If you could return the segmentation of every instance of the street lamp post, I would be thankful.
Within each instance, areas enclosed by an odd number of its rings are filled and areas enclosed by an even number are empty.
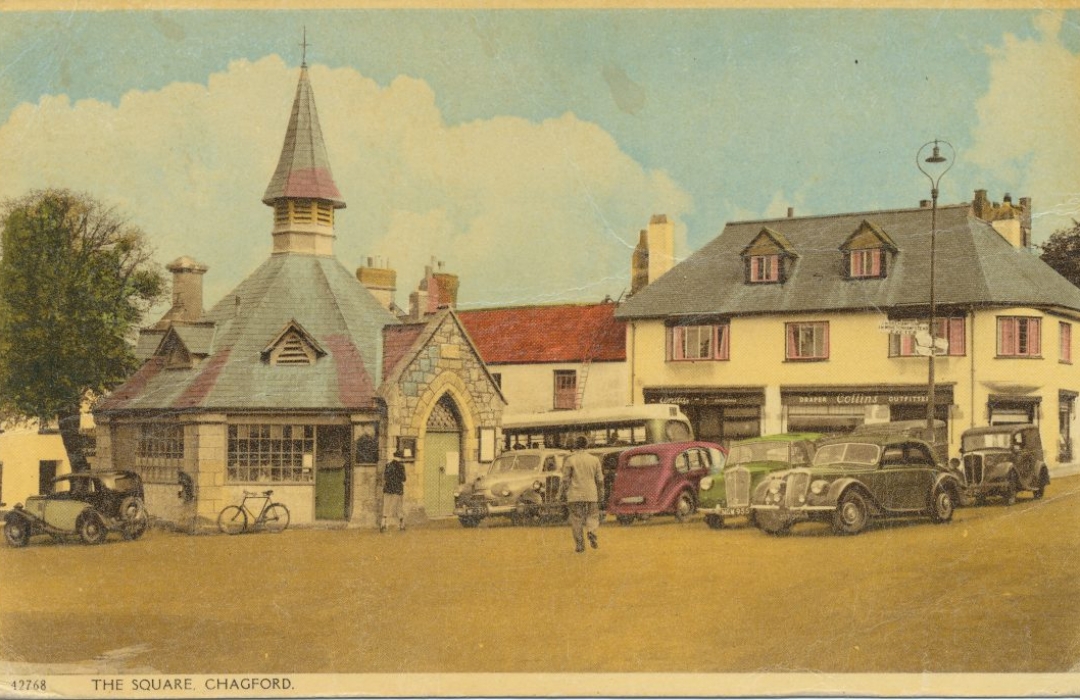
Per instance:
[[[923,145],[916,154],[916,166],[931,182],[931,224],[929,266],[929,332],[931,341],[928,362],[928,394],[927,417],[927,436],[934,436],[934,430],[936,395],[935,376],[936,342],[936,300],[935,277],[936,221],[939,182],[955,161],[955,149],[946,141],[936,139]],[[940,149],[942,145],[948,147],[949,155],[943,156]],[[924,159],[923,154],[928,147],[932,147],[932,153]]]

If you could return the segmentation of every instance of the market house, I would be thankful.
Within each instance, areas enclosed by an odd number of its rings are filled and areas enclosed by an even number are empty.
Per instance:
[[[335,258],[335,218],[346,204],[332,176],[307,69],[303,64],[279,161],[262,201],[272,212],[270,257],[207,312],[202,307],[202,277],[210,267],[186,257],[172,262],[173,306],[157,324],[141,333],[137,352],[144,362],[134,375],[96,406],[98,467],[134,469],[144,477],[149,513],[188,531],[213,528],[221,508],[240,501],[245,491],[274,490],[274,499],[288,506],[294,523],[374,524],[381,505],[381,468],[397,449],[407,460],[406,507],[410,520],[451,514],[453,489],[480,470],[481,459],[491,460],[505,400],[452,309],[442,307],[403,321]]]

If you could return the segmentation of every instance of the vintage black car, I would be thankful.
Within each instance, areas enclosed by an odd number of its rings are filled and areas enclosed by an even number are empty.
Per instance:
[[[89,544],[98,544],[105,541],[110,531],[119,532],[125,540],[133,540],[142,536],[148,527],[148,516],[144,503],[143,485],[139,476],[131,471],[91,471],[68,474],[55,478],[48,493],[28,498],[25,505],[19,504],[5,516],[4,534],[8,545],[15,547],[25,546],[33,535],[48,534],[58,539],[76,535]]]
[[[990,496],[1000,497],[1006,505],[1014,505],[1018,491],[1030,491],[1034,499],[1041,499],[1050,480],[1049,473],[1044,457],[1038,425],[1028,424],[1013,424],[978,427],[966,430],[961,437],[961,462],[969,494],[979,504]]]
[[[931,445],[921,440],[888,436],[861,435],[834,438],[820,442],[811,466],[772,473],[755,489],[751,503],[755,524],[761,529],[772,534],[785,533],[793,524],[803,521],[831,521],[834,531],[841,534],[855,534],[863,530],[871,517],[926,515],[939,524],[950,521],[963,489],[956,473],[937,463]]]

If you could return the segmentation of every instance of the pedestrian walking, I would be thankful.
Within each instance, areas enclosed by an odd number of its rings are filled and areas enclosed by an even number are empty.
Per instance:
[[[585,451],[589,441],[583,436],[579,436],[575,443],[576,451],[565,459],[563,467],[562,490],[568,505],[570,523],[575,544],[575,552],[584,552],[584,539],[583,534],[587,534],[590,545],[594,549],[598,548],[599,503],[603,494],[603,478],[601,462],[597,457]]]
[[[381,533],[386,531],[388,519],[397,518],[399,530],[404,531],[405,525],[403,503],[404,484],[406,477],[404,465],[400,460],[404,455],[398,451],[393,454],[394,458],[385,465],[383,484],[383,500],[381,520],[379,531]]]

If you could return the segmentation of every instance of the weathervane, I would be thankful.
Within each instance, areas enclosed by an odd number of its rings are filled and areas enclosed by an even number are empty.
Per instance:
[[[302,49],[302,67],[306,67],[306,50],[309,45],[306,40],[306,24],[303,27],[302,41],[300,45]]]

